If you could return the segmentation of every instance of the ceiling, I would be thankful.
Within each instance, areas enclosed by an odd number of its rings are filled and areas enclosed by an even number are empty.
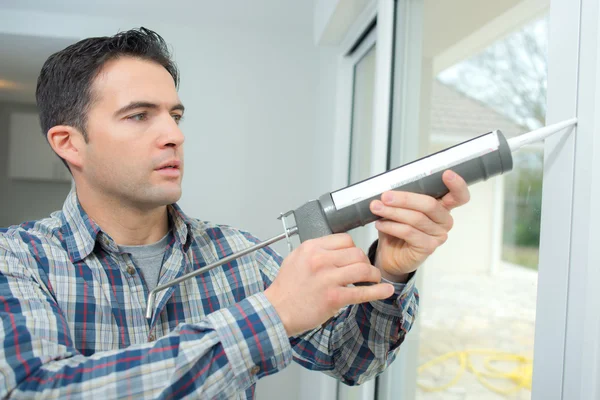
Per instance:
[[[493,1],[469,0],[425,0],[424,7],[424,36],[423,51],[425,57],[434,57],[487,24],[492,20],[525,0],[497,0]]]

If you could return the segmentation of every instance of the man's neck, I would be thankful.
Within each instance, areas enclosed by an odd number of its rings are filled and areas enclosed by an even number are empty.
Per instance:
[[[142,245],[154,243],[158,241],[165,236],[168,231],[168,215],[166,206],[162,206],[149,209],[140,209],[122,202],[94,196],[88,196],[78,193],[78,200],[85,211],[93,221],[119,245]]]

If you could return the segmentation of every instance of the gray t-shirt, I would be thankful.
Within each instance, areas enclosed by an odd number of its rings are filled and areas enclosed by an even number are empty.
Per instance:
[[[129,253],[131,256],[138,271],[142,276],[147,285],[148,291],[150,291],[156,287],[158,283],[161,268],[165,252],[167,248],[169,237],[169,232],[162,239],[155,243],[146,245],[128,246],[118,246],[121,253]]]

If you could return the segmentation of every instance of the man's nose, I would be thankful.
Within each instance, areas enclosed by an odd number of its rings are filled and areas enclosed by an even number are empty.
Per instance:
[[[182,145],[185,139],[182,131],[177,123],[171,115],[165,122],[161,124],[160,147],[178,147]]]

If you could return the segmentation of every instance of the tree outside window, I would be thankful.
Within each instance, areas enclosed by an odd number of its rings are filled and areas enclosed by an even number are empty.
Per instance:
[[[518,134],[544,126],[546,113],[548,18],[544,16],[502,39],[473,57],[461,63],[440,75],[440,80],[466,95],[486,105],[515,122],[522,130],[511,134]],[[539,143],[514,154],[514,170],[504,176],[505,182],[503,226],[502,260],[509,263],[537,269],[540,232],[543,160],[543,144]]]

